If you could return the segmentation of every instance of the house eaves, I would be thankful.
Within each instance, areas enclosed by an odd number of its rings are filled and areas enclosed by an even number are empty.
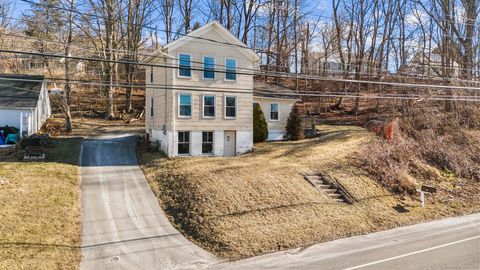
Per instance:
[[[259,61],[260,57],[250,48],[236,37],[222,25],[218,21],[213,21],[209,23],[168,44],[164,48],[170,51],[175,49],[193,40],[197,40],[204,34],[211,30],[215,31],[227,40],[226,44],[222,44],[222,46],[230,46],[238,50],[248,58],[252,61]],[[217,42],[212,40],[211,42]],[[205,41],[208,42],[208,39]]]

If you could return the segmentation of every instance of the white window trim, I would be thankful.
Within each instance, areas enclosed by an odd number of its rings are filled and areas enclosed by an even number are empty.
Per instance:
[[[280,121],[280,105],[279,103],[271,102],[273,103],[269,103],[269,121],[276,122]],[[277,106],[278,119],[272,119],[271,116],[272,109],[271,106],[272,104],[276,104]]]
[[[203,118],[208,119],[215,119],[217,114],[216,101],[216,95],[214,94],[202,94],[202,114]],[[205,102],[204,98],[207,96],[213,96],[214,98],[214,115],[212,116],[205,116],[205,109],[204,111],[205,106]]]
[[[180,156],[191,156],[192,148],[192,135],[191,131],[178,130],[177,133],[177,155]],[[179,152],[178,145],[180,144],[179,137],[179,132],[188,132],[189,134],[189,143],[188,141],[189,147],[189,153],[187,154],[182,153],[181,155]]]
[[[193,108],[193,96],[191,93],[185,92],[179,92],[177,98],[177,114],[178,118],[185,119],[191,119],[193,116],[194,109]],[[181,116],[180,113],[180,96],[183,95],[188,95],[190,96],[190,100],[191,112],[190,116]]]
[[[187,79],[191,79],[193,75],[193,69],[192,62],[193,62],[192,58],[192,54],[188,53],[179,52],[177,56],[177,77],[180,78]],[[181,76],[180,73],[180,55],[189,55],[190,57],[190,76]]]
[[[203,55],[202,58],[202,79],[205,80],[210,80],[208,81],[216,80],[216,58],[214,56],[208,55]],[[205,66],[205,57],[213,58],[214,65],[214,69],[213,73],[214,77],[212,78],[206,78],[204,77],[205,73],[204,70]]]
[[[202,148],[202,155],[205,156],[214,156],[215,152],[215,132],[212,130],[205,130],[203,131],[202,132],[202,142],[201,140]],[[212,153],[203,153],[203,132],[211,132],[212,134]]]
[[[237,80],[238,75],[237,71],[238,67],[238,60],[236,58],[230,57],[225,57],[224,64],[224,81],[231,82],[236,82]],[[233,80],[227,79],[227,60],[234,60],[235,62],[235,80]]]
[[[238,110],[238,97],[234,95],[225,95],[224,98],[224,118],[227,119],[235,119],[237,118]],[[235,117],[231,117],[226,115],[227,109],[226,111],[227,105],[226,101],[227,97],[234,97],[235,99]]]

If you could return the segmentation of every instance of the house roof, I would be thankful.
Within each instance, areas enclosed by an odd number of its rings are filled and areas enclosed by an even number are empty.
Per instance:
[[[289,88],[276,84],[257,81],[254,81],[254,89],[253,93],[255,97],[277,98],[282,99],[288,99],[297,100],[298,98],[297,94],[292,90]]]
[[[172,50],[180,46],[185,43],[193,40],[212,30],[216,31],[226,39],[225,46],[231,44],[232,48],[235,48],[239,50],[250,59],[253,61],[257,61],[261,58],[251,49],[247,45],[242,42],[221,24],[217,21],[213,21],[197,29],[168,44],[163,48],[167,49]]]
[[[156,50],[149,55],[144,58],[144,59],[139,62],[144,63],[149,63],[153,62],[153,60],[160,58],[170,58],[174,59],[174,57],[168,54],[163,51],[165,49],[161,48]]]
[[[0,108],[35,108],[37,104],[38,100],[42,87],[44,76],[22,75],[0,74]]]

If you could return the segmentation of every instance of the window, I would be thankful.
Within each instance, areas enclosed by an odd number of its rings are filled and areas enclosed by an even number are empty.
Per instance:
[[[225,64],[226,68],[225,79],[231,81],[235,81],[236,79],[236,60],[234,59],[226,59]]]
[[[150,81],[152,84],[154,80],[153,67],[152,65],[150,72]]]
[[[271,103],[270,106],[270,120],[274,120],[275,121],[279,120],[279,105],[275,103]]]
[[[179,54],[179,76],[182,77],[191,77],[191,56],[188,54]]]
[[[191,106],[192,101],[191,98],[192,98],[190,94],[180,94],[179,97],[179,116],[182,117],[191,117],[192,109],[192,104]]]
[[[189,132],[181,131],[183,132],[178,132],[178,154],[181,155],[186,155],[190,154],[190,132]]]
[[[204,57],[203,66],[204,64],[203,78],[206,79],[215,79],[215,71],[214,73],[215,59],[212,57],[206,57],[208,56]]]
[[[152,118],[154,115],[154,100],[155,99],[151,98],[151,102],[150,115]]]
[[[207,96],[203,96],[203,117],[210,118],[216,117],[215,116],[215,96],[213,95],[205,95]]]
[[[213,132],[202,132],[202,154],[213,154]]]
[[[235,118],[236,116],[236,97],[234,96],[226,96],[225,99],[225,117],[228,118]]]

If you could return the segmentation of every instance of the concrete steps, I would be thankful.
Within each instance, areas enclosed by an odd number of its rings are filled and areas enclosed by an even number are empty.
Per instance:
[[[327,194],[334,202],[343,203],[352,203],[352,200],[347,199],[348,196],[344,190],[338,186],[338,184],[333,183],[334,179],[327,179],[326,175],[316,174],[314,175],[304,175],[305,179],[311,183],[316,189]]]

